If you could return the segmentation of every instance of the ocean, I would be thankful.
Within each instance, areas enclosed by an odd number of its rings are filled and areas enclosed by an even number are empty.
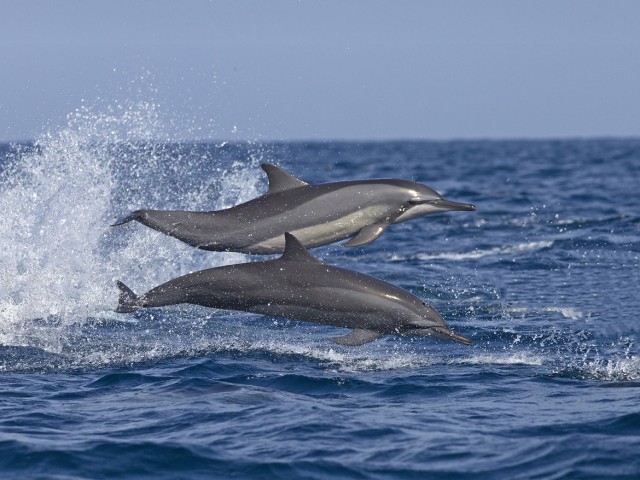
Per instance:
[[[640,297],[640,139],[593,139],[520,141],[238,142],[185,143],[172,140],[146,106],[103,113],[81,111],[33,142],[0,145],[0,478],[93,479],[255,478],[354,479],[515,479],[640,478],[640,360],[638,349]],[[327,326],[186,305],[117,314],[117,279],[141,293],[178,275],[214,266],[259,260],[265,257],[199,251],[137,223],[111,228],[114,220],[137,208],[215,210],[246,201],[266,191],[262,162],[275,163],[310,183],[389,177],[415,180],[428,185],[449,199],[476,204],[478,211],[438,214],[395,225],[372,244],[350,249],[336,244],[314,249],[313,254],[330,264],[363,272],[400,286],[435,306],[452,328],[475,341],[472,347],[431,338],[385,337],[359,348],[334,345],[329,339],[346,331]]]

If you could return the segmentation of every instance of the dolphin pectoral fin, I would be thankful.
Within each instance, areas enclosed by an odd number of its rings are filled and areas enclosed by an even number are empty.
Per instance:
[[[384,335],[377,332],[371,330],[361,329],[353,329],[352,331],[345,335],[333,338],[330,340],[334,343],[347,346],[359,346],[373,341],[379,338]]]
[[[261,167],[266,173],[268,178],[269,186],[267,194],[270,194],[279,192],[308,185],[308,183],[303,181],[282,169],[272,164],[266,163],[261,165]]]
[[[366,226],[354,237],[342,245],[348,247],[352,247],[364,245],[374,241],[389,227],[389,223],[377,223]]]

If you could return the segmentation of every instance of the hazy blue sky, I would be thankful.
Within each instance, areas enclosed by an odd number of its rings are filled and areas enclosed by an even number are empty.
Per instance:
[[[159,110],[175,122],[176,137],[274,139],[493,138],[640,135],[640,1],[546,1],[374,1],[370,0],[276,1],[142,1],[0,0],[0,140],[28,139],[65,122],[65,115],[80,106],[144,100],[160,104]]]

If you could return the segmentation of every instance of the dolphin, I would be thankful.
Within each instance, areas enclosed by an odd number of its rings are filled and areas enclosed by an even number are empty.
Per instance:
[[[139,296],[121,282],[116,282],[120,290],[119,304],[115,312],[132,312],[138,309],[186,303],[221,309],[237,310],[352,329],[347,335],[331,338],[334,343],[350,346],[362,345],[386,335],[433,336],[471,345],[472,341],[450,329],[436,310],[419,298],[396,286],[361,273],[327,265],[311,255],[291,233],[284,233],[286,244],[282,257],[270,260],[218,267],[187,274],[162,284]]]
[[[364,245],[377,239],[392,224],[431,214],[453,210],[466,211],[476,210],[474,205],[447,200],[431,188],[412,181],[392,179],[345,181],[311,185],[272,164],[262,164],[262,169],[266,172],[269,184],[268,191],[260,197],[224,210],[202,212],[188,211],[137,210],[115,222],[113,226],[125,224],[134,220],[195,247],[212,251],[230,251],[254,254],[281,254],[285,246],[284,232],[291,232],[307,249],[351,238],[344,245],[350,247]]]

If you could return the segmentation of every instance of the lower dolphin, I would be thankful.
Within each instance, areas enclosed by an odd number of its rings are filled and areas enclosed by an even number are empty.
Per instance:
[[[213,268],[188,274],[162,284],[138,297],[122,283],[117,282],[121,292],[117,312],[131,312],[137,309],[187,303],[222,309],[237,310],[287,318],[352,329],[350,333],[331,339],[335,343],[352,346],[362,345],[386,335],[435,336],[471,345],[472,341],[450,329],[435,309],[417,297],[398,287],[358,272],[330,266],[313,257],[293,235],[286,233],[286,247],[283,255],[278,259]]]
[[[262,167],[269,179],[269,189],[264,195],[227,209],[215,211],[185,211],[137,210],[117,221],[114,226],[136,221],[200,249],[215,251],[231,251],[255,254],[268,254],[281,253],[285,245],[284,232],[291,232],[307,249],[347,239],[344,245],[350,247],[364,245],[377,239],[392,224],[435,213],[450,211],[473,211],[475,206],[448,200],[429,187],[412,181],[391,179],[348,181],[311,185],[274,165],[264,163]]]

